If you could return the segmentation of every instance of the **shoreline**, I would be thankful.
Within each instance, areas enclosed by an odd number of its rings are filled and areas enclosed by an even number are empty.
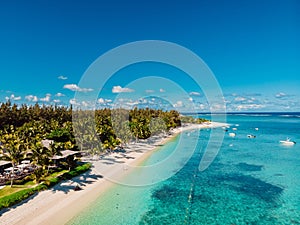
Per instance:
[[[143,140],[137,143],[132,143],[127,146],[125,153],[120,152],[102,156],[99,160],[91,162],[94,164],[91,170],[81,175],[70,180],[61,182],[50,189],[40,192],[22,203],[8,209],[0,216],[2,225],[10,224],[41,224],[45,225],[50,224],[65,224],[85,209],[103,193],[109,188],[117,183],[103,177],[99,174],[107,174],[114,176],[124,177],[132,171],[136,165],[138,165],[144,161],[160,147],[181,133],[188,130],[221,127],[229,125],[222,123],[212,122],[203,124],[189,124],[172,130],[170,135],[164,136],[154,136],[146,140]],[[74,191],[73,189],[78,183],[82,190],[80,191]],[[126,170],[126,165],[134,166]]]

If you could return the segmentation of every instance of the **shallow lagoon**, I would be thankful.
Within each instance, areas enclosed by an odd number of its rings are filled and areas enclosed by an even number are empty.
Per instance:
[[[188,162],[182,161],[183,168],[169,179],[151,186],[137,187],[131,187],[123,185],[116,185],[100,197],[83,212],[72,220],[69,224],[153,224],[243,224],[300,224],[300,119],[298,115],[290,116],[271,115],[230,115],[226,118],[231,125],[228,132],[235,126],[236,137],[232,138],[226,132],[222,146],[217,157],[208,169],[203,172],[199,172],[198,167],[210,134],[210,130],[203,130],[200,134],[196,132],[185,132],[155,152],[142,165],[151,165],[169,156],[174,150],[174,146],[188,149],[192,140],[197,140],[198,144],[193,155]],[[279,140],[284,140],[287,136],[298,143],[294,146],[286,147],[279,144]],[[131,179],[140,171],[137,169],[124,180]],[[257,137],[253,139],[247,138],[248,133]],[[166,170],[170,170],[173,165],[166,165]]]

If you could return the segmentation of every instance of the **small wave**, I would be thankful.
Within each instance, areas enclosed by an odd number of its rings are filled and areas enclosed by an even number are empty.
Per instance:
[[[246,113],[229,113],[226,115],[239,116],[248,116],[259,117],[263,117],[272,116],[272,114],[260,114]]]
[[[292,118],[300,118],[300,115],[279,115],[278,117]]]
[[[271,114],[248,114],[248,116],[259,117],[269,117],[273,115]]]

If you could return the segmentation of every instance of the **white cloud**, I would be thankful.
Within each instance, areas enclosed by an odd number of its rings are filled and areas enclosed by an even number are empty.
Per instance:
[[[203,110],[207,108],[204,104],[200,104],[199,107],[202,111]]]
[[[37,96],[34,96],[32,100],[33,102],[37,102],[38,100]]]
[[[35,102],[39,101],[38,100],[37,96],[32,95],[28,95],[26,97],[25,95],[25,99],[28,101]]]
[[[160,89],[159,91],[162,93],[166,91],[165,90],[161,88]]]
[[[237,97],[233,100],[237,102],[245,101],[247,99],[243,97]]]
[[[283,93],[284,92],[280,92],[276,94],[275,97],[278,98],[282,98],[287,97],[287,94]]]
[[[54,96],[58,97],[62,97],[65,96],[65,95],[61,93],[58,93]]]
[[[112,89],[112,93],[123,93],[130,92],[134,92],[134,90],[129,88],[123,88],[120,86],[114,86]]]
[[[49,102],[51,97],[51,94],[45,94],[47,95],[43,98],[40,98],[40,101],[47,102]]]
[[[191,102],[193,102],[193,98],[191,97],[190,97],[187,99]]]
[[[104,104],[105,102],[106,101],[102,98],[100,98],[96,101],[100,104]]]
[[[236,110],[240,111],[242,110],[246,110],[261,109],[265,107],[266,106],[259,104],[243,104],[245,105],[240,105],[236,106]]]
[[[99,98],[97,101],[97,103],[101,104],[105,104],[110,103],[113,101],[110,99]]]
[[[11,100],[17,101],[21,100],[21,96],[16,96],[13,94],[12,93],[10,97],[5,97],[6,101]]]
[[[90,92],[94,90],[90,88],[81,88],[75,84],[67,84],[63,86],[64,89],[68,89],[72,91],[85,92]]]
[[[72,106],[77,107],[82,107],[86,109],[88,108],[90,109],[94,109],[94,102],[86,101],[80,101],[82,102],[75,100],[77,99],[73,98],[69,100],[69,102]]]
[[[198,92],[190,92],[189,95],[194,96],[200,96],[202,95]]]
[[[232,101],[225,99],[227,98],[223,98],[224,103],[226,104],[231,102]]]
[[[147,90],[144,92],[149,93],[153,93],[155,91],[153,90]]]
[[[88,102],[84,101],[82,101],[81,104],[86,107],[89,106]]]
[[[216,111],[223,112],[226,108],[225,104],[214,103],[210,105],[210,110],[214,112]]]
[[[184,105],[182,101],[177,101],[174,105],[173,103],[173,107],[177,108],[185,106]]]
[[[80,105],[76,100],[75,98],[71,99],[69,101],[70,104],[75,105]]]
[[[140,102],[131,100],[128,102],[126,102],[126,105],[130,106],[134,106],[140,104],[138,103]]]
[[[246,103],[253,103],[257,102],[257,99],[253,97],[252,97],[246,101],[248,102]]]
[[[65,76],[58,76],[58,79],[63,80],[67,80],[69,78]]]
[[[62,101],[58,99],[54,99],[53,102],[56,103],[60,103]]]
[[[153,100],[148,102],[148,100],[144,98],[140,99],[139,98],[139,103],[145,104],[150,103],[152,103],[156,100],[154,98],[150,99]]]

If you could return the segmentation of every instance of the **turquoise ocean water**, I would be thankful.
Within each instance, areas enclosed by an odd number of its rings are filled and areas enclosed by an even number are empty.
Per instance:
[[[188,149],[190,144],[191,140],[198,140],[198,144],[193,155],[180,171],[170,178],[157,184],[144,187],[130,187],[122,185],[115,185],[108,191],[95,200],[91,205],[80,214],[71,220],[68,224],[105,224],[109,225],[122,224],[130,225],[193,224],[262,224],[266,225],[283,224],[300,224],[300,114],[263,114],[239,115],[227,115],[227,122],[232,125],[225,134],[223,144],[216,158],[207,170],[199,172],[198,165],[210,135],[210,130],[202,130],[200,134],[196,132],[185,132],[155,152],[143,164],[150,165],[170,155],[176,145],[180,142],[179,147]],[[278,140],[285,140],[287,136],[298,143],[293,146],[282,146]],[[139,173],[138,168],[124,180],[129,179]],[[228,132],[235,132],[237,136],[233,138],[228,136]],[[247,134],[254,134],[256,138],[247,138]],[[223,132],[222,128],[216,128]],[[235,126],[236,130],[232,130]]]

